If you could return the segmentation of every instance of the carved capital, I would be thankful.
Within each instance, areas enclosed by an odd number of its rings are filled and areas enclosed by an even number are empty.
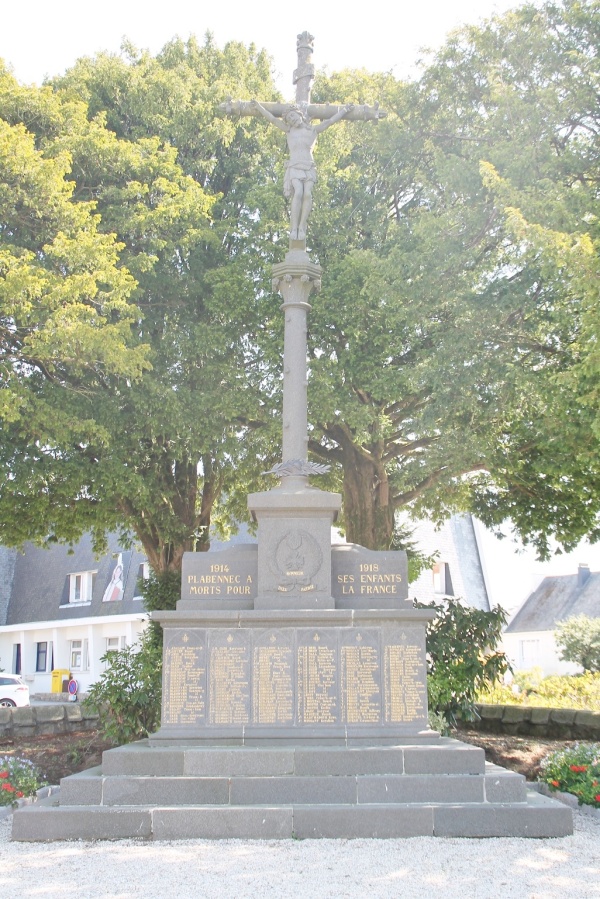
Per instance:
[[[320,266],[310,262],[305,253],[297,251],[288,252],[285,262],[274,265],[272,282],[274,290],[281,292],[289,287],[296,281],[304,285],[305,297],[312,292],[318,292],[321,288],[321,278],[322,270]]]

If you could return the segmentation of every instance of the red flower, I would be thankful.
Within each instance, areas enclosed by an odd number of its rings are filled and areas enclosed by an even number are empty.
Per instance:
[[[559,781],[553,780],[551,781],[551,785],[555,787],[559,787]]]
[[[17,798],[23,798],[24,794],[22,791],[17,791],[16,794]]]
[[[10,784],[6,783],[1,785],[0,789],[1,789],[8,792],[15,792],[15,788]]]
[[[9,774],[8,771],[4,770],[2,771],[0,771],[0,778],[8,778]]]
[[[570,765],[570,770],[576,773],[582,773],[586,771],[587,770],[587,766],[583,765]]]
[[[594,797],[594,799],[599,802],[600,802],[600,794],[599,794]]]

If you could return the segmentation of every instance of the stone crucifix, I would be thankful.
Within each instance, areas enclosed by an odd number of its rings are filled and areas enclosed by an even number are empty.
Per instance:
[[[298,66],[294,73],[293,81],[296,86],[296,98],[294,104],[260,103],[256,100],[246,101],[228,101],[220,106],[220,111],[224,114],[261,116],[286,134],[289,153],[284,180],[284,194],[290,201],[290,247],[305,247],[308,218],[312,207],[312,189],[318,177],[312,151],[318,135],[343,118],[362,121],[377,120],[386,114],[377,107],[348,105],[338,106],[328,104],[318,105],[310,103],[311,86],[314,79],[314,66],[311,62],[314,38],[305,30],[297,39]],[[311,119],[321,120],[318,125],[313,125]]]

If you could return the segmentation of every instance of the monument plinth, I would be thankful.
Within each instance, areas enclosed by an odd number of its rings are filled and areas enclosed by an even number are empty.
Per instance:
[[[101,768],[62,780],[59,808],[25,808],[14,813],[13,840],[144,838],[148,839],[460,836],[561,836],[572,832],[572,812],[554,801],[526,793],[523,777],[485,764],[483,750],[442,737],[428,728],[425,633],[434,612],[413,609],[408,597],[406,553],[375,552],[356,545],[331,545],[331,528],[340,508],[341,496],[309,486],[309,478],[324,470],[307,458],[307,317],[310,297],[320,289],[321,270],[306,253],[306,232],[316,174],[312,152],[318,133],[344,118],[369,121],[384,115],[377,107],[310,105],[312,36],[305,32],[298,37],[298,66],[294,74],[296,104],[264,104],[230,100],[221,111],[235,115],[260,115],[285,133],[290,154],[283,189],[290,202],[290,248],[283,262],[273,267],[273,285],[282,294],[284,319],[283,460],[268,473],[281,479],[278,487],[249,495],[248,506],[258,525],[258,542],[213,553],[184,554],[181,598],[175,611],[152,613],[164,630],[162,724],[149,740],[105,752]]]

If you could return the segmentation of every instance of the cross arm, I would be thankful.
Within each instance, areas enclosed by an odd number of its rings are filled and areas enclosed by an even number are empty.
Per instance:
[[[344,119],[352,121],[376,121],[387,116],[387,113],[376,104],[374,106],[362,105],[356,105],[343,115]],[[218,106],[219,115],[256,116],[257,110],[252,101],[229,99]],[[306,111],[308,118],[324,121],[338,115],[343,106],[330,104],[308,104]],[[295,104],[270,102],[262,102],[262,107],[276,117],[280,118],[293,107]]]

